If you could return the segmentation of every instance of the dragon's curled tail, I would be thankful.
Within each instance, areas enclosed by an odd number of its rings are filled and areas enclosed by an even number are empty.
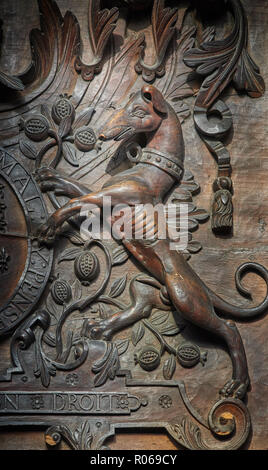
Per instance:
[[[260,315],[264,314],[268,309],[268,270],[263,266],[257,263],[247,262],[238,267],[235,276],[235,280],[237,289],[241,294],[251,298],[251,295],[249,291],[245,289],[241,283],[241,280],[245,273],[250,272],[256,272],[263,278],[266,283],[267,289],[266,297],[259,305],[255,307],[247,308],[235,306],[227,302],[222,299],[216,294],[211,290],[207,288],[210,297],[216,310],[223,314],[231,316],[235,318],[248,319]]]

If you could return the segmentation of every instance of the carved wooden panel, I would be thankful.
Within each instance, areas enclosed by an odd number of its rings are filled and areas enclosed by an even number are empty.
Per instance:
[[[2,0],[0,7],[1,29],[0,93],[0,415],[1,449],[45,449],[50,448],[88,450],[123,449],[261,449],[267,448],[267,375],[266,370],[268,322],[267,190],[266,121],[267,38],[264,33],[268,7],[262,0],[148,1]],[[155,208],[159,203],[164,212],[147,216],[143,204]],[[160,235],[163,228],[168,228],[168,238]],[[104,236],[104,228],[111,231],[112,237]],[[95,227],[94,235],[88,236],[89,228]],[[179,210],[187,205],[187,215]],[[142,237],[147,229],[151,237]]]

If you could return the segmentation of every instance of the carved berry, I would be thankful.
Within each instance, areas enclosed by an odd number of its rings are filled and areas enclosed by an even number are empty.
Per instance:
[[[96,142],[97,141],[96,136],[92,128],[88,127],[82,127],[76,132],[75,137],[75,144],[78,149],[84,152],[92,150]]]
[[[60,124],[61,121],[66,118],[70,116],[72,117],[72,121],[74,120],[75,116],[75,111],[74,107],[70,101],[68,96],[66,95],[60,95],[60,99],[53,105],[52,110],[52,117],[56,124]]]
[[[44,140],[48,137],[49,127],[49,123],[47,119],[42,115],[35,115],[26,120],[25,124],[24,125],[24,130],[25,134],[30,140],[38,142]]]
[[[99,270],[99,261],[96,255],[93,253],[86,251],[83,252],[76,258],[74,266],[76,275],[83,285],[87,286],[98,274]]]
[[[54,300],[57,304],[62,305],[65,303],[67,303],[71,300],[72,296],[71,288],[69,284],[64,280],[63,280],[58,279],[53,282],[51,289],[51,294]]]
[[[158,367],[160,363],[160,355],[157,349],[156,350],[153,346],[150,346],[143,348],[138,356],[135,356],[135,359],[136,363],[139,363],[140,367],[147,371],[150,371]]]
[[[180,364],[185,367],[192,367],[197,364],[200,360],[200,356],[201,356],[199,347],[193,344],[189,343],[185,343],[178,347],[177,352],[177,358]]]

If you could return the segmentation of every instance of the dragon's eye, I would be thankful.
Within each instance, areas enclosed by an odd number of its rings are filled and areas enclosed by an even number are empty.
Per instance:
[[[132,111],[131,115],[142,119],[143,118],[147,115],[146,114],[145,110],[144,110],[140,108],[136,108],[136,109]]]

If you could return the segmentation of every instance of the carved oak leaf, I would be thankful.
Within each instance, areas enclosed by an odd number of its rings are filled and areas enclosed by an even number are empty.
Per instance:
[[[78,56],[75,63],[76,70],[80,72],[84,80],[89,81],[93,79],[95,74],[100,73],[102,69],[101,62],[103,58],[104,50],[111,35],[116,26],[116,23],[119,15],[119,11],[117,7],[113,7],[112,9],[106,9],[100,10],[100,0],[89,0],[88,21],[89,35],[89,39],[93,56],[91,64],[85,65]]]
[[[265,86],[258,67],[250,57],[246,49],[248,41],[248,28],[247,19],[242,5],[240,0],[230,0],[230,4],[234,17],[234,26],[230,35],[222,40],[213,40],[214,35],[206,32],[205,37],[205,41],[198,47],[186,52],[184,56],[184,60],[187,65],[193,68],[201,75],[206,77],[201,86],[196,102],[196,106],[208,109],[232,80],[235,86],[240,90],[245,90],[252,97],[260,97],[264,92]]]
[[[164,8],[165,0],[155,0],[152,13],[152,30],[155,49],[155,56],[156,56],[154,64],[150,65],[145,63],[141,56],[135,67],[137,73],[142,73],[143,79],[147,82],[151,82],[155,80],[156,76],[159,77],[163,76],[165,73],[164,59],[167,48],[175,31],[175,27],[178,15],[177,8]]]

